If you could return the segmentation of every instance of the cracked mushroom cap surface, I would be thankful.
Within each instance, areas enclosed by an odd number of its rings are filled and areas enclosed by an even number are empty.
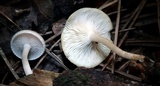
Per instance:
[[[89,37],[90,35],[93,31],[104,37],[109,40],[111,40],[110,34],[110,30],[112,30],[112,24],[110,18],[102,11],[98,9],[94,8],[81,8],[70,15],[70,16],[67,20],[61,36],[62,48],[66,57],[68,58],[68,60],[77,66],[81,67],[92,68],[100,64],[109,54],[111,50],[109,48],[102,44],[91,41],[90,37]]]
[[[22,59],[22,55],[24,46],[24,44],[29,44],[31,46],[31,50],[29,51],[28,58],[30,60],[34,60],[38,58],[44,53],[45,49],[45,44],[44,40],[37,32],[30,30],[22,30],[18,32],[12,37],[11,42],[11,49],[12,51],[17,57]]]

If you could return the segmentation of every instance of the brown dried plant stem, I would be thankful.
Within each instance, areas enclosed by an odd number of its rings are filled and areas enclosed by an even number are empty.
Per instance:
[[[47,55],[47,54],[48,53],[44,54],[40,60],[38,62],[34,68],[35,70],[37,68]],[[49,49],[50,52],[55,46],[57,44],[61,41],[59,40],[55,42]]]
[[[0,10],[0,14],[3,16],[14,25],[16,26],[18,30],[21,30],[19,26],[20,25],[18,25],[10,18],[2,12]]]
[[[142,81],[142,78],[137,77],[130,74],[128,74],[122,71],[116,70],[115,69],[115,73],[119,74],[133,80],[140,82]],[[107,67],[106,68],[106,69],[111,71],[111,68]],[[100,64],[100,66],[104,67],[104,64]]]
[[[146,2],[146,0],[142,0],[138,7],[136,9],[131,16],[124,26],[122,27],[122,30],[125,29],[128,25],[129,24],[129,28],[131,28],[135,22],[138,17],[141,11],[141,12]],[[118,43],[118,47],[120,47],[122,44],[127,37],[127,36],[129,32],[125,32],[125,33],[119,43]],[[112,58],[113,58],[113,55],[112,55],[109,57],[109,60],[106,63],[102,69],[102,72],[105,69],[107,65],[108,66],[109,63],[109,64]],[[133,21],[131,22],[131,20]],[[131,24],[129,24],[131,22]],[[133,19],[133,20],[132,19]]]
[[[118,10],[116,23],[115,30],[114,41],[114,45],[117,45],[118,36],[119,28],[120,19],[121,5],[121,0],[118,1],[118,6],[117,10]],[[114,73],[115,60],[116,54],[115,52],[113,53],[114,57],[112,61],[112,71],[110,72]]]
[[[11,72],[16,79],[19,79],[19,77],[15,71],[14,70],[7,58],[4,53],[2,49],[0,47],[0,54],[3,59]]]
[[[107,0],[103,5],[99,7],[100,10],[104,10],[103,9],[108,7],[118,2],[118,0],[115,0],[109,3],[108,2]]]
[[[58,62],[59,62],[64,69],[69,70],[69,68],[64,65],[61,59],[59,59],[59,57],[53,53],[49,51],[50,50],[46,48],[46,53],[56,60]]]
[[[158,17],[158,22],[159,34],[160,36],[160,0],[155,0],[157,1],[157,5]]]

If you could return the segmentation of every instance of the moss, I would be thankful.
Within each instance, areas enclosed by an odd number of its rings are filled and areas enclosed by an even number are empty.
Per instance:
[[[64,76],[62,76],[56,79],[56,80],[60,86],[68,86],[81,85],[86,85],[90,77],[89,75],[85,75],[80,72],[81,71],[76,70],[74,71],[67,72],[70,73]]]

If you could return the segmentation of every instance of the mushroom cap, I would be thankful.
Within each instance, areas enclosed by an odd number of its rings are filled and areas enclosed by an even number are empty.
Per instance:
[[[11,42],[11,49],[14,54],[19,58],[22,58],[23,48],[24,48],[24,44],[28,44],[32,47],[31,48],[28,55],[28,59],[30,60],[34,60],[38,58],[44,53],[45,49],[45,44],[44,40],[37,32],[30,30],[22,30],[18,32],[12,37]]]
[[[74,64],[81,67],[91,68],[96,66],[100,64],[109,54],[111,50],[107,47],[101,43],[96,43],[92,41],[91,42],[90,35],[93,33],[91,32],[95,32],[109,40],[111,40],[110,33],[110,29],[111,31],[113,27],[110,19],[104,12],[98,9],[94,8],[82,8],[76,11],[72,14],[70,16],[66,22],[66,23],[61,36],[62,48],[66,57],[67,57],[69,61],[70,61]]]

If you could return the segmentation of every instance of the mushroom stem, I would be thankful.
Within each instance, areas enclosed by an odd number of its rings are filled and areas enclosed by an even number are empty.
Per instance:
[[[116,46],[116,45],[113,44],[113,42],[107,39],[96,33],[93,33],[90,35],[91,41],[98,42],[103,44],[113,51],[114,52],[120,56],[124,58],[135,60],[143,61],[144,60],[144,56],[142,55],[135,54],[124,51]]]
[[[28,75],[33,73],[30,67],[28,59],[28,55],[31,48],[32,47],[28,44],[24,44],[24,46],[22,56],[22,63],[25,74]]]

